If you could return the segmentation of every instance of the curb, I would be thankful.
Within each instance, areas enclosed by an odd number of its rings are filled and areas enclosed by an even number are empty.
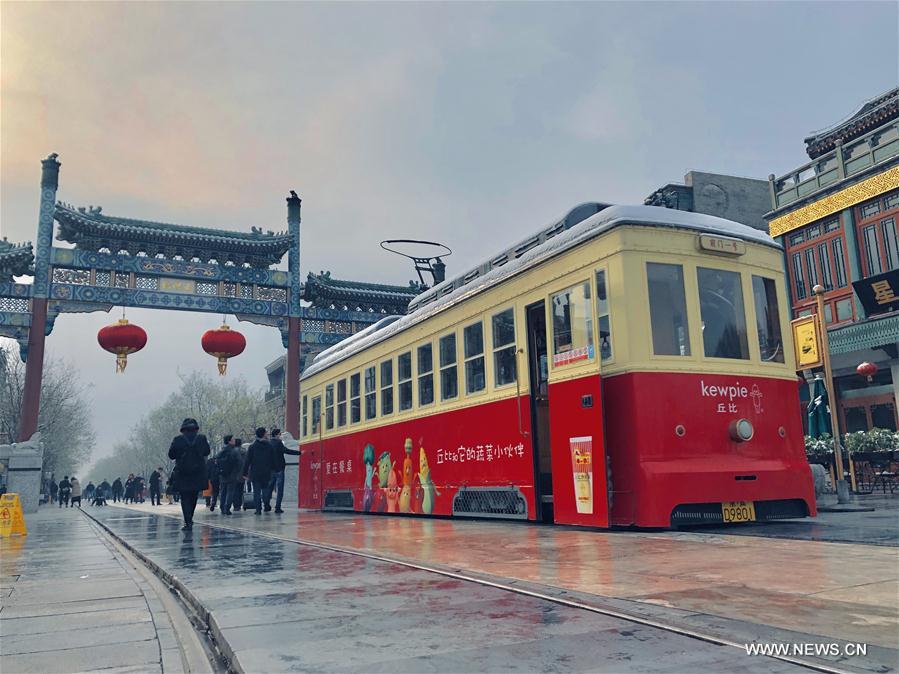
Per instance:
[[[207,631],[207,637],[211,639],[214,647],[225,660],[229,671],[235,674],[248,674],[241,665],[235,652],[225,638],[214,617],[178,577],[170,573],[151,559],[145,554],[88,512],[82,510],[83,514],[100,527],[111,537],[139,559],[176,593],[182,601],[193,611]]]

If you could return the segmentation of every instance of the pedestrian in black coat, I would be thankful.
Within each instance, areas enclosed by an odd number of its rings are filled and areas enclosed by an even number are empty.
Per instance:
[[[62,508],[64,503],[67,509],[69,506],[69,501],[72,489],[71,484],[68,479],[68,476],[64,476],[63,480],[59,481],[59,507]]]
[[[162,467],[159,467],[152,472],[149,479],[149,483],[151,500],[151,505],[161,505],[161,481]]]
[[[267,431],[264,427],[256,428],[256,439],[249,447],[244,468],[244,478],[248,477],[253,485],[255,511],[257,515],[261,514],[263,501],[265,504],[265,511],[269,512],[271,508],[270,502],[271,496],[271,479],[276,463],[274,449],[267,438]]]
[[[122,497],[124,490],[123,484],[121,478],[117,477],[114,481],[112,485],[112,491],[113,501],[117,502],[122,499]]]
[[[199,425],[195,419],[186,418],[180,428],[181,434],[173,439],[168,454],[169,458],[175,460],[175,487],[180,494],[180,499],[184,521],[183,530],[188,531],[192,529],[193,518],[199,492],[206,488],[207,480],[205,459],[210,453],[210,446],[205,436],[199,433]]]
[[[270,487],[272,493],[276,487],[278,491],[275,508],[275,513],[278,514],[284,513],[281,507],[284,494],[286,462],[285,454],[296,456],[300,456],[302,452],[297,449],[291,449],[286,447],[281,437],[281,431],[277,428],[273,428],[271,432],[271,442],[274,452],[275,460],[275,464]]]

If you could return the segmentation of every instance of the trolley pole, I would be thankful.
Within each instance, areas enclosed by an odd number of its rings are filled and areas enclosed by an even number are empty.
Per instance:
[[[817,309],[817,318],[819,322],[822,345],[822,351],[825,374],[824,382],[828,398],[833,435],[834,453],[836,465],[836,488],[839,504],[849,504],[849,489],[844,476],[838,416],[836,412],[836,400],[833,382],[829,350],[829,341],[824,310],[823,297],[825,290],[821,285],[815,285],[812,292],[816,295]]]

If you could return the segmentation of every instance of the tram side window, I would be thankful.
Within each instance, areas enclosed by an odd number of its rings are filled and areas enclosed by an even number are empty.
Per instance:
[[[393,390],[393,365],[392,360],[388,360],[381,363],[381,375],[380,379],[381,391],[381,416],[393,414],[394,399]]]
[[[495,386],[500,386],[516,382],[516,358],[514,310],[511,308],[492,316],[492,331]]]
[[[612,358],[612,341],[609,311],[609,306],[606,283],[606,274],[605,270],[598,270],[596,274],[597,300],[596,302],[598,321],[600,355],[603,362]]]
[[[398,387],[399,411],[406,411],[412,409],[412,363],[411,352],[407,352],[397,357],[397,373]]]
[[[334,427],[334,384],[330,384],[326,386],[325,395],[325,426],[326,430],[332,430]]]
[[[351,423],[358,423],[361,419],[360,381],[361,378],[359,372],[350,376],[350,409]]]
[[[648,262],[647,267],[648,288],[653,348],[654,355],[690,356],[690,347],[686,301],[685,296],[683,267],[679,265]]]
[[[551,296],[551,305],[553,329],[553,366],[557,367],[579,361],[594,358],[592,310],[590,286],[587,281]]]
[[[784,354],[775,281],[773,279],[752,275],[752,282],[756,319],[761,357],[763,361],[784,363]]]
[[[741,275],[737,272],[698,267],[697,272],[700,302],[704,351],[706,357],[741,359],[749,359],[749,351]]]
[[[337,426],[342,427],[346,425],[347,419],[346,409],[347,393],[346,379],[342,379],[337,382]]]
[[[306,437],[308,429],[308,396],[303,396],[302,401],[302,412],[301,437]]]
[[[441,400],[446,400],[455,399],[458,395],[458,384],[456,342],[456,333],[442,336],[439,341],[439,356],[440,372]]]
[[[376,372],[375,366],[371,366],[365,369],[365,377],[364,381],[365,391],[365,419],[370,420],[376,417]]]
[[[484,390],[486,385],[485,376],[484,344],[483,335],[483,324],[479,322],[463,328],[463,342],[465,363],[466,393],[471,394]]]
[[[417,358],[419,405],[422,406],[428,405],[434,402],[433,361],[432,345],[430,343],[418,347]]]
[[[312,404],[312,415],[311,432],[313,436],[320,432],[321,414],[321,396],[313,397]]]

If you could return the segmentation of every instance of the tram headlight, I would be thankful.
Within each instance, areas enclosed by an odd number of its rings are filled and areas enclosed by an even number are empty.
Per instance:
[[[751,422],[748,419],[742,418],[731,422],[729,426],[729,433],[731,438],[736,442],[743,442],[751,440],[754,434],[754,428]]]

